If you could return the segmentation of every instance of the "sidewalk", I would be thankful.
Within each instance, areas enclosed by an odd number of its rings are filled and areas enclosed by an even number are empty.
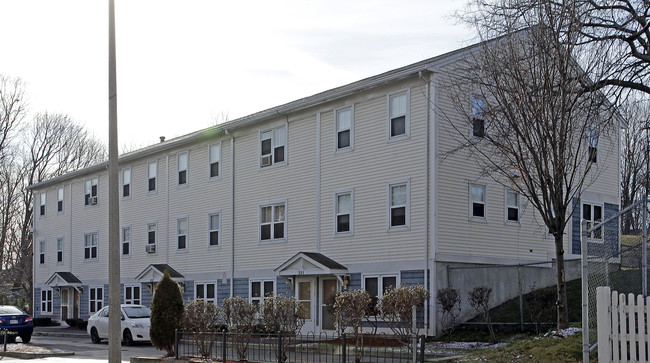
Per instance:
[[[47,336],[70,337],[89,337],[85,329],[80,329],[76,327],[60,326],[38,326],[34,328],[33,335],[38,336]]]

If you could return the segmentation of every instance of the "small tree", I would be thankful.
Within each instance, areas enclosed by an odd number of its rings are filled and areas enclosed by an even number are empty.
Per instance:
[[[334,304],[334,312],[336,324],[338,329],[343,332],[348,327],[352,329],[355,340],[356,349],[355,352],[355,362],[360,362],[363,358],[363,339],[362,324],[369,306],[372,302],[370,295],[364,290],[352,290],[342,292],[336,296]]]
[[[414,334],[419,334],[419,327],[416,326],[415,332],[412,327],[413,323],[413,308],[423,306],[424,302],[429,299],[430,295],[428,290],[424,286],[419,285],[415,286],[403,286],[392,290],[386,293],[381,301],[381,310],[383,319],[387,322],[390,329],[397,335],[401,336],[405,340]]]
[[[242,360],[246,359],[248,345],[254,328],[258,310],[257,306],[240,297],[231,297],[223,300],[222,305],[222,314],[224,322],[226,323],[230,332],[234,333],[232,338],[238,354],[238,359]]]
[[[491,321],[489,314],[489,306],[490,296],[493,289],[486,287],[475,287],[469,294],[470,303],[477,311],[483,315],[484,319],[489,331],[492,342],[496,344],[496,337],[492,326]]]
[[[184,307],[180,291],[178,285],[171,278],[168,272],[165,269],[163,277],[156,287],[151,308],[151,319],[150,336],[152,344],[157,348],[167,352],[166,356],[174,356],[174,348],[175,330],[181,327],[181,320],[183,315]]]
[[[441,318],[441,322],[442,328],[445,334],[451,334],[455,327],[455,322],[460,312],[461,295],[459,289],[448,288],[438,289],[437,296],[437,301],[442,311]]]
[[[219,330],[220,308],[212,302],[207,302],[200,300],[196,300],[191,302],[186,306],[182,321],[183,330],[191,334],[191,338],[198,349],[200,354],[204,357],[209,357],[212,351],[213,346],[216,341],[216,337],[213,333]]]
[[[286,338],[295,336],[300,330],[305,322],[301,317],[300,310],[301,308],[297,300],[293,297],[286,297],[272,296],[265,299],[263,306],[262,317],[266,330],[280,334],[284,337],[283,342],[282,356],[279,358],[279,352],[276,351],[276,357],[284,363],[287,359],[287,347],[291,344],[291,340]]]

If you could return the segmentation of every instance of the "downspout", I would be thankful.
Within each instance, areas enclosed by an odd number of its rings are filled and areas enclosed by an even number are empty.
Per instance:
[[[321,114],[319,111],[316,115],[316,183],[316,234],[315,238],[316,248],[316,252],[320,254],[321,230],[321,134],[320,136],[321,128]]]
[[[37,232],[36,231],[35,225],[36,217],[35,219],[36,212],[35,214],[36,208],[35,210],[36,203],[33,189],[32,192],[33,197],[32,204],[32,227],[30,232],[32,240],[32,286],[31,290],[32,300],[32,316],[35,316],[35,311],[37,306],[36,301],[36,296],[34,293],[35,285],[34,280],[35,282],[35,273],[36,269],[35,258],[36,258],[35,249],[36,244],[35,244]],[[39,315],[43,315],[41,310]],[[40,303],[38,306],[40,307]]]
[[[431,256],[429,256],[431,261],[431,275],[430,288],[432,292],[437,294],[437,266],[436,257],[438,249],[438,174],[439,167],[438,158],[438,131],[439,125],[438,114],[434,109],[433,118],[433,123],[431,139],[433,143],[431,153],[429,157],[433,160],[433,169],[432,173],[433,185],[432,191],[433,196],[432,207],[430,214],[433,232],[431,236],[432,240]],[[437,107],[439,103],[439,78],[440,72],[432,73],[434,77],[433,84],[433,107]],[[430,321],[431,335],[437,335],[437,309],[432,307]],[[433,302],[435,305],[435,298]]]
[[[425,170],[426,180],[426,193],[425,214],[427,221],[425,231],[425,242],[424,279],[424,285],[426,289],[429,285],[429,238],[430,234],[429,219],[430,187],[430,148],[429,144],[430,138],[429,132],[430,114],[429,99],[430,101],[430,85],[429,80],[425,78],[421,70],[418,75],[420,79],[425,82],[426,120],[425,127],[426,149],[426,166]],[[426,332],[428,332],[430,328],[428,319],[429,311],[432,311],[431,306],[434,294],[432,290],[430,293],[431,298],[430,298],[428,303],[424,305],[423,326]]]
[[[235,207],[234,185],[235,179],[234,158],[234,138],[226,128],[225,133],[230,136],[231,146],[230,155],[231,177],[231,200],[230,227],[231,239],[230,262],[230,297],[234,297],[234,293],[235,253],[235,241],[234,236],[235,232],[234,225],[235,217],[234,219]]]
[[[68,259],[69,261],[69,270],[72,274],[73,270],[72,255],[73,257],[72,240],[73,221],[72,212],[72,180],[69,184],[69,195],[70,197],[69,216],[70,223],[69,228],[69,232],[68,234],[69,238],[69,242],[68,240],[70,254]],[[65,244],[65,240],[64,238],[64,242]]]
[[[169,193],[170,188],[169,187],[170,182],[169,177],[169,153],[166,156],[166,260],[166,264],[169,264],[169,247],[170,249],[169,234]]]

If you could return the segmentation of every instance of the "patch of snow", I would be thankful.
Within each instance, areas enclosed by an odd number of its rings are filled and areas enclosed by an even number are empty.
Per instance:
[[[482,349],[495,348],[506,345],[506,343],[500,343],[494,344],[483,342],[436,342],[428,346],[435,349],[460,349],[469,350]]]
[[[556,331],[552,331],[548,333],[545,334],[544,337],[548,337],[548,336],[565,338],[572,335],[576,334],[582,331],[580,328],[575,327],[571,327],[569,328]]]

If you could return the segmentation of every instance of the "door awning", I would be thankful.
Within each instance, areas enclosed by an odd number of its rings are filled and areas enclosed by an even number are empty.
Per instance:
[[[344,266],[328,257],[320,253],[314,252],[299,252],[274,270],[278,275],[286,277],[310,275],[330,275],[341,276],[349,273],[348,269]]]
[[[56,272],[46,281],[46,285],[50,287],[73,287],[77,288],[82,286],[82,282],[75,275],[70,272]]]
[[[185,280],[184,276],[175,270],[167,264],[151,264],[145,268],[135,279],[139,282],[159,282],[164,275],[164,271],[167,270],[170,275],[171,279],[177,282],[181,282]]]

